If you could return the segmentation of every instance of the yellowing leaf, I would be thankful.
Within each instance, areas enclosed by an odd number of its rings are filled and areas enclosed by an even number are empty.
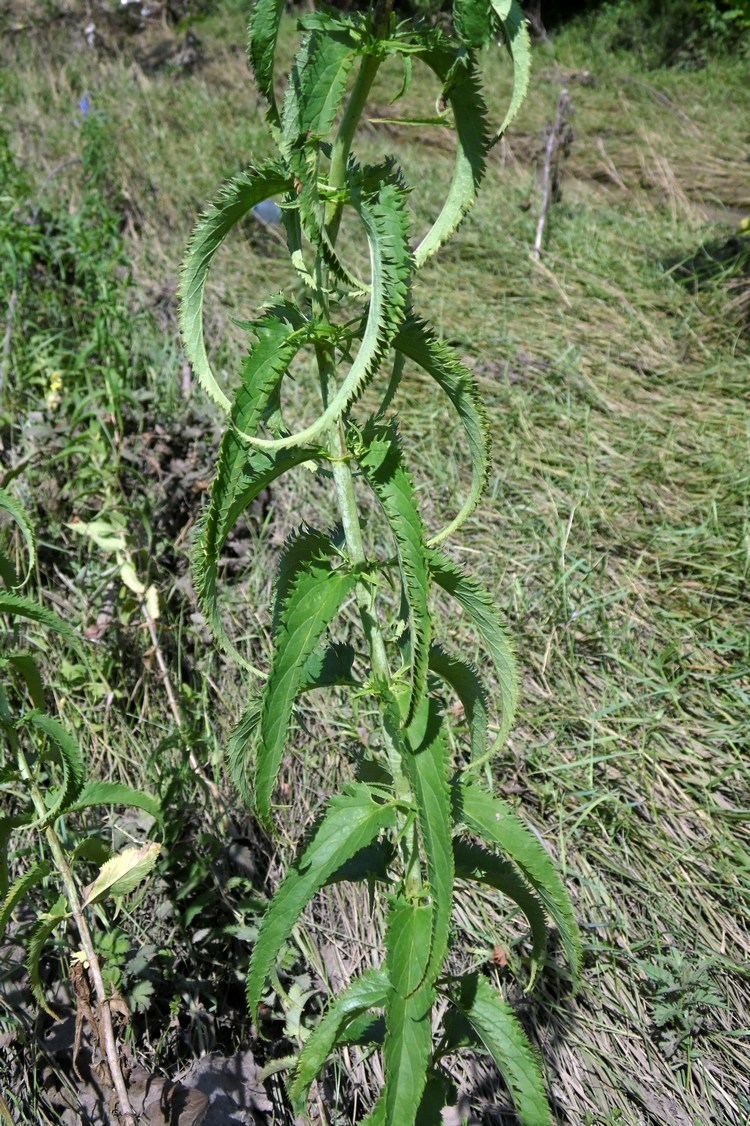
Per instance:
[[[139,596],[143,596],[146,592],[145,584],[139,579],[134,567],[130,561],[126,560],[120,563],[120,576],[125,586],[134,593]]]
[[[124,524],[120,518],[115,516],[110,520],[100,517],[88,522],[76,520],[65,525],[78,534],[86,536],[106,552],[119,552],[123,553],[127,551],[127,545],[124,533]]]
[[[122,896],[132,891],[153,869],[162,846],[154,842],[150,842],[140,847],[130,847],[113,857],[102,866],[97,877],[85,890],[84,906],[88,906],[105,898]]]
[[[159,600],[157,591],[154,585],[150,585],[145,592],[145,599],[146,607],[149,617],[154,620],[158,619],[160,612]]]

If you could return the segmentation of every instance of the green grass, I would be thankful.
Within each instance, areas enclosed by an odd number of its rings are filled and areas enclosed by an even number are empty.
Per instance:
[[[475,368],[491,414],[496,452],[490,492],[455,546],[496,592],[520,656],[523,678],[520,718],[494,769],[499,788],[519,798],[566,872],[588,944],[583,989],[574,1001],[551,969],[533,998],[517,998],[543,1053],[559,1123],[739,1125],[750,1121],[749,843],[750,747],[748,328],[729,277],[692,290],[669,277],[664,264],[732,233],[750,209],[747,145],[742,126],[750,109],[745,61],[714,59],[702,71],[642,70],[632,57],[601,52],[594,27],[573,26],[537,53],[531,96],[511,133],[494,153],[481,202],[450,248],[428,270],[416,301]],[[124,204],[123,240],[135,283],[124,299],[142,315],[136,385],[147,390],[144,418],[127,438],[133,468],[111,479],[110,502],[127,508],[164,606],[161,634],[185,719],[179,739],[138,623],[122,620],[91,655],[92,671],[59,675],[58,701],[72,714],[102,772],[172,786],[176,810],[199,801],[202,812],[189,830],[176,830],[154,894],[133,913],[175,956],[155,960],[151,1040],[134,1042],[147,1066],[173,1068],[207,1035],[225,1048],[249,1029],[230,1030],[221,1010],[242,1017],[235,976],[220,965],[231,940],[232,961],[240,970],[249,946],[225,928],[254,925],[252,900],[279,869],[238,814],[256,852],[254,879],[216,894],[234,873],[215,827],[218,812],[182,767],[188,742],[222,782],[217,751],[248,693],[237,671],[210,649],[192,603],[185,561],[211,461],[212,425],[197,393],[185,404],[174,314],[178,264],[195,214],[224,178],[267,151],[242,54],[242,16],[229,13],[198,25],[206,66],[192,74],[144,75],[132,61],[134,42],[108,58],[77,48],[72,38],[6,37],[0,104],[13,147],[43,197],[81,206],[81,170],[64,162],[79,151],[78,99],[86,89],[117,145],[109,177]],[[228,620],[256,661],[265,653],[270,574],[286,533],[328,500],[304,475],[239,530],[229,560]],[[228,380],[244,345],[231,317],[245,316],[287,279],[272,239],[247,222],[215,265],[206,326]],[[444,407],[414,374],[400,422],[428,467],[420,492],[428,525],[437,526],[469,479]],[[288,804],[288,847],[338,765],[337,744],[367,727],[366,703],[308,713],[280,800]],[[96,619],[109,578],[104,560],[88,555],[52,512],[42,586],[82,628]],[[363,899],[351,916],[334,890],[298,937],[320,976],[334,979],[356,968],[361,931],[377,925]],[[560,168],[561,199],[550,208],[541,264],[529,260],[538,215],[542,133],[563,83],[573,99],[575,140]],[[436,202],[450,173],[451,155],[441,136],[371,125],[360,143],[366,156],[396,150],[412,180],[433,185]],[[488,896],[466,900],[457,916],[469,958],[483,964],[500,944],[513,971],[523,966],[523,929]],[[465,1076],[488,1123],[513,1121],[479,1065]],[[43,395],[43,371],[27,382],[23,416],[8,424],[16,451]],[[21,480],[43,519],[56,476],[32,466]],[[186,1036],[154,1033],[155,1017],[167,1023],[170,1003],[190,1021]],[[195,470],[174,519],[167,518],[180,473],[175,457]],[[493,102],[500,106],[508,72],[493,60]],[[437,632],[461,641],[461,627],[438,610]],[[374,117],[386,106],[382,84],[373,94]],[[173,904],[169,922],[156,922],[160,901]],[[285,984],[301,973],[290,951]],[[102,711],[101,683],[116,694]],[[295,409],[304,414],[304,372]],[[429,193],[414,228],[428,219]],[[367,534],[383,535],[372,514]],[[70,514],[86,510],[73,493]]]

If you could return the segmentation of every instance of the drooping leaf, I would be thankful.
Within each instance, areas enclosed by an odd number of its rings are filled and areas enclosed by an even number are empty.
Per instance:
[[[581,954],[580,935],[570,897],[555,867],[542,843],[522,821],[506,802],[493,796],[477,784],[459,781],[454,784],[454,819],[481,837],[484,842],[498,847],[518,868],[557,926],[574,982],[578,979]]]
[[[194,372],[202,388],[225,412],[229,412],[231,405],[230,399],[220,388],[211,368],[206,351],[203,328],[203,305],[205,285],[211,261],[226,235],[237,222],[254,206],[269,197],[290,192],[292,185],[287,170],[279,163],[269,162],[258,168],[250,168],[228,183],[200,218],[194,230],[183,265],[179,288],[179,315],[185,350]]]
[[[449,996],[467,1020],[483,1045],[493,1058],[510,1091],[521,1126],[551,1126],[552,1121],[544,1087],[538,1056],[532,1048],[512,1009],[500,994],[483,978],[475,973],[464,975],[458,987],[451,989]]]
[[[285,8],[285,0],[255,0],[251,10],[248,31],[248,59],[259,89],[267,103],[267,118],[272,125],[279,125],[279,115],[274,92],[274,66],[276,46],[282,14]]]
[[[391,988],[388,978],[382,970],[369,969],[353,981],[335,997],[302,1048],[289,1090],[295,1112],[302,1114],[310,1086],[332,1051],[340,1042],[342,1033],[355,1018],[385,1004]]]
[[[80,747],[77,741],[57,719],[44,713],[35,711],[28,714],[24,719],[38,730],[44,733],[51,742],[60,761],[63,773],[62,784],[58,791],[48,802],[48,811],[38,824],[43,825],[49,824],[62,812],[73,804],[80,795],[85,777],[85,767]]]
[[[347,860],[375,839],[380,830],[393,826],[395,819],[393,807],[378,800],[364,783],[348,784],[343,793],[332,798],[312,834],[277,890],[262,920],[251,958],[247,981],[247,997],[251,1010],[255,1012],[267,979],[280,949],[289,936],[307,902]]]
[[[102,780],[88,782],[84,786],[74,803],[63,812],[76,812],[85,808],[112,804],[133,806],[142,810],[157,819],[161,819],[162,813],[159,801],[152,796],[122,783]]]
[[[455,861],[455,878],[485,884],[498,890],[517,904],[526,917],[530,927],[532,938],[531,966],[529,990],[533,984],[539,968],[543,964],[547,943],[547,929],[544,909],[541,901],[522,877],[518,868],[511,862],[472,843],[456,839],[453,844]]]
[[[47,1003],[39,970],[40,957],[45,943],[57,926],[69,916],[65,897],[61,896],[52,907],[49,912],[44,913],[39,917],[32,930],[28,943],[26,964],[31,990],[38,1004],[54,1019],[58,1019],[56,1014]]]
[[[84,907],[99,902],[106,898],[123,896],[130,893],[149,875],[156,863],[162,846],[156,842],[148,842],[138,847],[128,847],[109,859],[102,867],[94,880],[85,890]]]
[[[0,594],[0,613],[6,613],[11,616],[22,618],[38,623],[58,633],[78,648],[79,642],[73,630],[65,621],[33,599],[25,596],[19,595],[3,590]]]
[[[0,896],[5,896],[8,890],[9,884],[8,861],[8,848],[11,835],[16,828],[29,825],[33,820],[33,814],[29,812],[0,818]]]
[[[36,551],[34,531],[25,509],[10,492],[0,487],[0,511],[5,511],[17,525],[21,532],[26,546],[27,558],[26,576],[23,581],[24,583],[34,568],[36,558]]]
[[[456,657],[439,646],[431,644],[429,654],[429,669],[447,683],[456,693],[469,728],[472,759],[476,760],[484,756],[487,750],[488,708],[488,694],[475,666]]]
[[[35,885],[40,884],[50,872],[50,865],[46,860],[36,862],[28,869],[17,877],[7,891],[0,907],[0,934],[1,936],[15,907]]]
[[[408,243],[408,221],[405,186],[392,165],[386,165],[382,172],[377,168],[352,171],[347,181],[348,200],[361,219],[366,233],[370,252],[372,287],[361,343],[350,368],[316,420],[296,433],[276,439],[265,439],[243,432],[243,437],[259,448],[276,450],[314,443],[362,394],[378,367],[381,358],[390,346],[402,320],[410,281],[412,261]]]
[[[518,701],[519,692],[517,667],[512,647],[502,628],[492,595],[477,581],[467,576],[460,567],[454,564],[443,554],[433,550],[430,555],[430,569],[435,582],[454,597],[464,609],[478,630],[492,657],[496,672],[500,694],[501,722],[496,742],[498,746],[504,741],[512,725]]]
[[[448,744],[443,727],[443,719],[435,699],[427,699],[422,706],[428,711],[425,733],[419,744],[411,748],[412,753],[404,755],[403,764],[415,796],[419,829],[423,845],[432,905],[431,935],[425,973],[427,982],[433,983],[441,971],[448,948],[453,892],[454,862],[452,840],[452,823],[448,779],[450,760]]]
[[[429,580],[424,533],[411,480],[403,465],[395,423],[385,425],[368,424],[363,433],[357,459],[366,479],[381,503],[396,542],[404,594],[408,610],[411,656],[411,687],[405,723],[410,723],[425,693],[429,644],[430,616],[428,600]]]
[[[450,238],[474,203],[485,169],[485,156],[488,145],[488,134],[485,105],[481,93],[476,64],[470,56],[462,57],[448,40],[437,43],[433,34],[429,46],[417,55],[437,76],[443,84],[443,100],[449,104],[454,113],[456,134],[456,157],[453,178],[441,212],[414,252],[415,265],[418,270]]]
[[[524,99],[528,88],[531,66],[531,45],[526,18],[518,0],[490,0],[493,11],[502,29],[504,41],[513,62],[514,74],[514,85],[510,104],[503,121],[492,140],[491,144],[495,144],[505,132],[517,114]]]
[[[429,541],[432,547],[456,531],[474,510],[485,486],[490,460],[489,430],[486,412],[480,393],[469,370],[447,345],[437,339],[425,323],[411,315],[402,326],[393,343],[397,352],[413,361],[435,380],[452,402],[464,429],[471,461],[472,483],[467,497],[456,516]]]
[[[430,907],[399,899],[391,910],[386,938],[386,972],[393,988],[386,1007],[386,1033],[383,1046],[383,1059],[386,1079],[385,1096],[385,1121],[391,1126],[414,1126],[426,1083],[428,1063],[432,1045],[431,1016],[434,993],[431,983],[425,982],[431,949],[432,912]]]
[[[268,825],[270,821],[270,799],[280,765],[295,698],[299,690],[307,662],[315,651],[322,635],[357,582],[357,573],[344,565],[333,569],[330,561],[315,551],[305,562],[300,558],[296,577],[290,582],[285,604],[279,612],[271,669],[261,697],[261,715],[256,753],[254,791],[256,810],[261,821]]]
[[[36,660],[30,653],[24,652],[9,653],[6,663],[16,669],[25,683],[35,709],[43,710],[45,706],[45,697],[43,684]]]

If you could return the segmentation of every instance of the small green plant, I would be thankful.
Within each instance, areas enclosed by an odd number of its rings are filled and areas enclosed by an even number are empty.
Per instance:
[[[138,807],[154,818],[160,815],[159,803],[152,797],[120,782],[88,779],[84,757],[78,740],[49,709],[42,673],[45,653],[44,635],[57,634],[75,651],[81,647],[71,626],[37,600],[19,591],[22,585],[11,553],[0,550],[0,614],[8,625],[0,637],[0,728],[3,744],[0,784],[2,811],[0,818],[0,936],[6,929],[18,907],[29,903],[29,894],[38,888],[44,901],[26,937],[27,967],[31,989],[38,1004],[53,1016],[39,968],[42,954],[53,934],[72,923],[77,936],[70,958],[72,991],[80,1014],[92,1013],[92,1033],[109,1069],[124,1123],[134,1123],[120,1062],[111,1012],[128,1013],[120,997],[109,988],[98,951],[105,949],[88,916],[95,912],[106,935],[110,927],[100,905],[109,898],[117,901],[137,887],[152,869],[161,847],[153,840],[114,854],[94,831],[76,832],[70,823],[98,806],[126,803]],[[0,487],[0,509],[22,533],[32,570],[35,556],[34,534],[24,510],[8,491]],[[18,870],[22,856],[28,860],[11,879],[10,844],[16,835],[22,840],[13,865]],[[75,870],[92,863],[97,871],[93,879],[83,888]],[[24,624],[30,634],[21,645],[18,628]]]
[[[454,1086],[443,1059],[466,1045],[489,1052],[504,1078],[525,1126],[551,1122],[538,1061],[508,1002],[481,972],[463,972],[450,927],[456,880],[495,887],[519,906],[532,930],[530,985],[545,957],[548,916],[556,924],[574,979],[579,971],[580,941],[569,896],[543,845],[507,803],[478,780],[511,727],[517,699],[516,665],[491,595],[437,546],[464,523],[482,494],[490,457],[485,409],[470,372],[417,313],[411,300],[414,275],[450,238],[474,202],[489,152],[520,106],[528,80],[530,44],[517,0],[457,0],[453,7],[454,36],[419,22],[398,23],[387,0],[362,13],[337,13],[324,7],[300,18],[301,40],[281,105],[276,101],[275,53],[284,0],[256,0],[250,21],[249,56],[279,155],[230,181],[195,227],[181,282],[181,321],[187,353],[203,388],[229,416],[195,558],[196,587],[220,643],[242,660],[223,628],[219,607],[219,559],[230,528],[260,491],[297,466],[313,467],[335,494],[341,522],[328,533],[305,526],[289,541],[276,578],[273,653],[268,678],[239,721],[226,748],[227,766],[236,788],[267,830],[273,827],[273,796],[297,695],[337,684],[368,695],[378,704],[379,728],[353,756],[353,778],[327,801],[258,927],[247,979],[247,1000],[256,1013],[281,951],[305,906],[322,887],[338,880],[367,881],[379,887],[387,910],[384,959],[340,991],[305,1041],[288,1083],[293,1105],[301,1112],[313,1081],[337,1046],[356,1044],[380,1047],[386,1083],[365,1122],[392,1126],[437,1123]],[[229,230],[255,205],[278,196],[297,287],[270,299],[248,326],[253,338],[235,389],[226,394],[210,368],[201,324],[204,289],[210,262]],[[356,130],[382,62],[394,58],[402,62],[403,82],[393,101],[406,96],[414,64],[431,70],[442,88],[434,118],[417,122],[455,128],[455,170],[445,203],[427,234],[411,249],[409,189],[395,160],[362,165],[351,152]],[[472,463],[472,488],[453,520],[433,534],[425,530],[391,406],[408,360],[429,376],[452,405]],[[478,630],[494,662],[501,723],[495,744],[488,742],[490,694],[473,665],[431,641],[430,591],[435,587],[453,598]],[[510,106],[498,131],[491,132],[481,89],[479,51],[499,35],[513,58],[515,80]],[[286,424],[284,393],[292,362],[306,345],[315,354],[321,406],[315,420],[295,431]],[[363,537],[361,486],[372,490],[396,548],[392,558],[374,558]],[[343,218],[357,222],[367,238],[371,276],[362,280],[346,262],[337,241]],[[327,639],[329,627],[346,602],[355,599],[366,643],[360,649]],[[469,726],[468,754],[457,747],[442,694],[456,694]],[[401,608],[386,629],[390,577],[401,587]],[[360,405],[366,389],[376,408],[364,416]],[[365,304],[359,315],[348,315],[353,295]]]

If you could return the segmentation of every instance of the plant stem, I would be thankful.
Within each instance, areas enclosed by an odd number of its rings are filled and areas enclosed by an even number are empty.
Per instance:
[[[120,1116],[125,1126],[136,1126],[136,1120],[130,1101],[120,1062],[119,1053],[111,1013],[110,1002],[102,976],[100,964],[84,912],[74,877],[57,834],[52,825],[47,825],[44,831],[49,849],[63,885],[67,901],[76,926],[88,966],[88,972],[96,995],[99,1020],[98,1032],[101,1038],[112,1081],[119,1103]],[[16,749],[21,777],[26,783],[34,807],[39,817],[46,817],[48,810],[22,749],[17,744]]]

